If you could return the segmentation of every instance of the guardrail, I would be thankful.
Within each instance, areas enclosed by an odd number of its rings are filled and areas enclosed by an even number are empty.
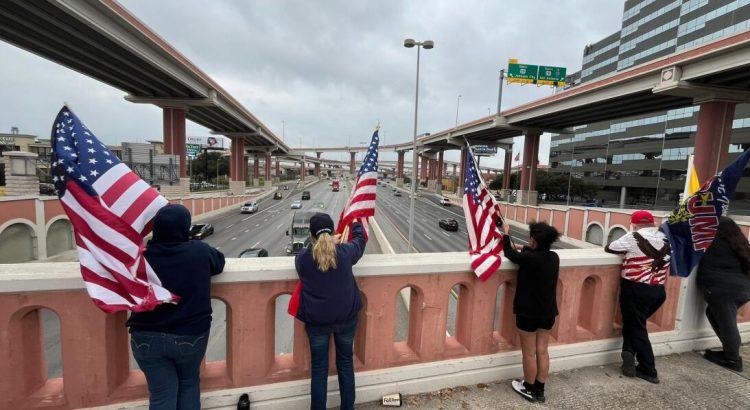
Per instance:
[[[0,374],[9,375],[0,381],[0,408],[41,407],[73,408],[139,400],[148,396],[142,372],[128,368],[129,346],[124,314],[106,315],[94,307],[86,293],[75,263],[31,263],[0,266],[0,350],[6,353],[0,364]],[[355,274],[366,305],[361,313],[355,344],[355,369],[359,373],[399,366],[422,364],[515,351],[519,345],[511,311],[516,269],[508,260],[487,282],[479,282],[469,270],[469,257],[464,253],[366,255],[356,267]],[[293,353],[276,355],[274,350],[276,302],[278,297],[293,292],[296,281],[292,258],[229,259],[225,273],[216,277],[211,296],[225,302],[227,309],[226,360],[205,363],[202,374],[202,386],[205,391],[263,385],[306,378],[309,374],[309,350],[303,324],[295,321]],[[559,346],[617,337],[620,327],[617,298],[619,285],[619,258],[596,249],[560,250],[561,271],[558,289],[559,318],[552,332],[552,343]],[[39,311],[44,307],[58,314],[61,331],[63,378],[46,379],[43,337]],[[670,278],[667,288],[668,300],[648,323],[652,332],[666,332],[674,330],[681,279]],[[398,294],[406,287],[411,289],[407,337],[400,341],[394,340]],[[447,335],[448,299],[452,289],[459,294],[454,336]],[[750,308],[744,308],[740,320],[750,321]],[[278,394],[307,394],[298,390]]]

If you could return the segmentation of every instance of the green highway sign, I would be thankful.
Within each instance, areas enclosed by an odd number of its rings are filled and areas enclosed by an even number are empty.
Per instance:
[[[509,62],[508,66],[507,77],[509,83],[522,83],[529,84],[536,83],[538,71],[539,66],[535,65],[514,63]]]
[[[186,144],[186,155],[190,157],[196,157],[200,152],[202,148],[203,147],[199,144]]]
[[[566,68],[562,67],[548,66],[542,66],[518,63],[518,59],[509,59],[507,71],[507,83],[535,84],[540,85],[564,86],[566,77]]]
[[[537,84],[546,85],[558,86],[565,85],[566,73],[566,68],[562,67],[546,66],[540,66],[538,71]]]

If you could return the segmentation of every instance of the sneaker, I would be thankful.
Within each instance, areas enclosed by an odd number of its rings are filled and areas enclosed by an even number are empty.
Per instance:
[[[541,403],[545,403],[546,402],[546,398],[545,397],[544,392],[537,389],[537,390],[534,391],[534,396],[537,402]]]
[[[637,377],[649,382],[653,384],[659,384],[660,382],[658,376],[655,376],[649,375],[639,370],[636,370],[635,375]]]
[[[627,377],[636,377],[636,369],[635,358],[633,353],[629,351],[622,351],[621,354],[622,361],[623,361],[621,369],[622,369],[622,374]]]
[[[533,390],[531,385],[527,385],[524,381],[519,379],[516,379],[512,381],[511,385],[514,391],[516,392],[528,401],[533,403],[537,402],[536,396]]]
[[[737,360],[732,360],[726,359],[722,351],[718,351],[706,350],[704,354],[704,358],[716,364],[726,368],[730,370],[738,372],[742,372],[743,370],[742,357]]]

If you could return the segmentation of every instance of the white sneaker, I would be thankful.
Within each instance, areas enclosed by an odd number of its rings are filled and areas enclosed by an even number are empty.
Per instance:
[[[522,379],[516,379],[511,382],[511,385],[514,391],[530,402],[534,403],[538,401],[537,400],[534,393],[526,388]]]

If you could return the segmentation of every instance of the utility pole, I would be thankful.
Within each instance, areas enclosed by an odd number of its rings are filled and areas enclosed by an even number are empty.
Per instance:
[[[503,83],[505,71],[504,69],[500,69],[499,78],[498,98],[497,105],[497,115],[500,115],[501,111],[502,94],[503,90]]]

